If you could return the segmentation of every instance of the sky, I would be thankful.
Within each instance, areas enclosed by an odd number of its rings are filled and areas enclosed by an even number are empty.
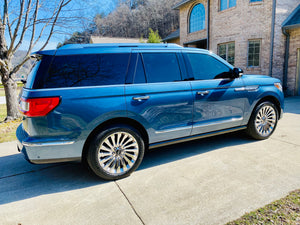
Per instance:
[[[60,15],[64,17],[75,17],[71,20],[56,29],[57,33],[52,37],[48,45],[45,49],[55,49],[58,43],[63,41],[67,38],[73,33],[77,31],[81,31],[88,26],[89,22],[90,24],[97,13],[102,13],[107,14],[114,10],[119,0],[73,0],[66,6],[65,10]],[[20,8],[18,1],[12,0],[9,6],[10,22],[14,19],[18,13]],[[26,50],[30,42],[31,35],[30,31],[25,37],[24,40],[19,50]],[[39,0],[48,8],[55,7],[55,3],[59,0]],[[49,10],[41,7],[39,14],[39,18],[46,18],[49,14]],[[44,43],[44,42],[48,35],[43,35],[39,44],[38,42],[34,50],[34,51],[38,50]],[[38,35],[43,26],[39,24],[36,29],[36,35]],[[8,33],[7,31],[5,37],[6,35],[7,44],[10,44]],[[3,5],[3,0],[0,0],[1,9]]]

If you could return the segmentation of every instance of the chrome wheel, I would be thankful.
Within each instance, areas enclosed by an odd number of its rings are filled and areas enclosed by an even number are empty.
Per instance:
[[[102,169],[109,174],[114,175],[121,175],[125,173],[133,167],[137,160],[139,153],[139,146],[136,139],[129,133],[124,131],[120,132],[115,132],[106,137],[100,144],[98,151],[98,157],[99,163]]]
[[[266,105],[262,107],[261,107],[257,113],[255,120],[255,128],[259,135],[266,137],[270,135],[273,131],[276,125],[277,117],[275,109],[272,106]]]

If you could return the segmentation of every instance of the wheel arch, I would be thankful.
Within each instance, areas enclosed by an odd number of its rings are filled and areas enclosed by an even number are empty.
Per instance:
[[[266,96],[262,98],[257,102],[252,111],[251,116],[253,112],[257,107],[259,105],[263,102],[268,101],[272,103],[276,106],[277,111],[279,115],[278,114],[278,118],[281,118],[281,104],[279,100],[275,97],[271,95],[267,95],[269,96]]]
[[[147,150],[149,142],[149,137],[147,132],[143,125],[138,122],[135,120],[129,118],[123,117],[118,117],[120,118],[116,118],[110,119],[98,125],[88,136],[84,144],[82,154],[82,161],[85,160],[86,156],[87,153],[89,148],[89,143],[90,145],[91,141],[100,131],[105,129],[105,128],[120,124],[125,125],[131,126],[132,127],[139,131],[145,143],[145,150]]]

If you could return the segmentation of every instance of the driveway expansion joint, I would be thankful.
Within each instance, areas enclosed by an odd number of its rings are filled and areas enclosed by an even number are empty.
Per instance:
[[[134,212],[139,219],[143,225],[145,225],[145,224],[140,215],[138,214],[133,205],[130,201],[129,199],[121,188],[117,182],[118,181],[114,181],[114,182],[123,195],[126,199]]]
[[[46,167],[40,169],[27,171],[26,172],[14,174],[6,176],[0,177],[0,180],[13,177],[22,175],[30,173],[38,172],[43,170],[50,169],[56,167],[63,166],[61,165],[54,165]]]
[[[285,143],[290,144],[296,146],[300,146],[299,144],[294,143],[282,140],[283,139],[279,139],[275,137],[271,137],[270,139],[271,139]]]

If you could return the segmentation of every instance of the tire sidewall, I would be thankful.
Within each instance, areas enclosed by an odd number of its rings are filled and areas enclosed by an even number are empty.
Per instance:
[[[129,176],[133,171],[137,169],[141,162],[143,158],[145,149],[144,142],[139,132],[135,129],[131,127],[123,125],[118,125],[116,126],[110,127],[103,130],[97,135],[96,135],[89,148],[88,154],[87,157],[88,164],[92,171],[98,176],[106,180],[115,180],[124,178]],[[98,153],[100,144],[110,135],[116,132],[122,132],[122,131],[128,133],[133,136],[136,140],[139,147],[139,150],[137,158],[134,165],[125,173],[120,175],[114,175],[109,173],[102,168],[98,159]]]
[[[254,138],[259,140],[263,140],[268,138],[272,135],[275,130],[277,126],[278,120],[278,111],[275,105],[272,103],[268,101],[266,101],[261,103],[255,108],[255,109],[251,116],[248,126],[247,130],[248,134]],[[276,116],[276,121],[273,129],[270,134],[266,136],[261,136],[263,135],[259,134],[255,126],[255,120],[257,116],[258,113],[263,106],[269,106],[273,108],[275,112]]]

